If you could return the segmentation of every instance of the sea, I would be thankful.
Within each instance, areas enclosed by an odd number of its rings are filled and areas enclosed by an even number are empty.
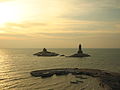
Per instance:
[[[66,77],[61,77],[61,79],[58,79],[58,77],[53,77],[45,79],[43,79],[39,77],[34,77],[30,75],[30,72],[36,70],[50,69],[61,68],[83,68],[94,69],[107,70],[107,71],[120,73],[120,49],[103,49],[87,48],[83,48],[83,52],[88,54],[92,56],[91,57],[77,58],[60,56],[50,57],[42,57],[34,56],[33,54],[37,52],[42,51],[42,48],[17,48],[11,49],[0,49],[0,90],[69,90],[68,87],[70,87],[71,86],[67,86],[64,88],[60,88],[64,86],[65,82],[63,79],[63,81],[59,81]],[[68,56],[73,54],[77,52],[77,49],[73,48],[48,48],[48,51],[54,52]],[[74,90],[76,89],[72,89],[70,90]]]

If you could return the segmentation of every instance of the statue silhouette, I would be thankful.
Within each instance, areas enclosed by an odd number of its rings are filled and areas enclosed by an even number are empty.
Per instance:
[[[79,44],[79,48],[78,53],[83,53],[82,49],[81,48],[81,44]]]
[[[81,52],[81,44],[79,44],[79,49]]]

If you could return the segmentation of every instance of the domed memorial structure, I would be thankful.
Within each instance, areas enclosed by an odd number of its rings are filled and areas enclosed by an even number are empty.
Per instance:
[[[44,47],[43,51],[33,54],[33,55],[40,56],[58,56],[59,54],[52,52],[47,51],[46,47],[45,49]]]
[[[79,48],[78,52],[68,57],[90,57],[90,55],[83,53],[81,46],[81,44],[79,44]]]

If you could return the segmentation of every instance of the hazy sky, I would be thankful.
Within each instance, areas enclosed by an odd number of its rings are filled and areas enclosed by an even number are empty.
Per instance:
[[[80,43],[82,43],[84,48],[120,48],[120,0],[0,0],[0,48],[41,48],[45,47],[50,48],[75,48]]]

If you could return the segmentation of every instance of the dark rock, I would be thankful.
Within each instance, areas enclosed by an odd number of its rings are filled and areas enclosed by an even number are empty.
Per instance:
[[[44,48],[43,51],[33,54],[33,55],[40,56],[58,56],[59,54],[52,52],[48,52],[46,48]]]
[[[47,72],[40,72],[34,71],[30,73],[32,74],[30,75],[37,77],[43,77],[41,78],[49,77],[53,76],[53,73]]]
[[[87,79],[87,77],[79,76],[81,75],[77,75],[74,77],[82,79]]]
[[[75,81],[79,83],[85,83],[83,81],[77,80]]]
[[[62,70],[60,71],[56,71],[55,74],[58,75],[65,75],[69,74],[69,72]]]
[[[32,71],[30,74],[33,76],[38,77],[38,76],[43,78],[50,77],[55,74],[58,75],[66,75],[70,73],[72,73],[74,75],[86,75],[94,77],[98,76],[97,77],[97,79],[101,80],[100,81],[100,86],[104,87],[106,90],[120,90],[120,73],[116,73],[104,71],[103,70],[91,69],[80,69],[76,68],[78,69],[74,68],[62,68],[58,69],[54,69],[42,70]],[[72,82],[73,81],[69,82],[72,83],[76,84],[80,82],[80,83],[84,83],[82,81],[78,81]]]
[[[90,55],[82,53],[81,54],[77,53],[78,54],[74,54],[68,57],[90,57]]]
[[[47,73],[44,73],[40,76],[43,78],[45,78],[53,76],[53,73],[45,72]]]
[[[76,72],[71,72],[73,76],[74,75],[79,75],[83,74],[83,72],[75,71]]]
[[[66,56],[64,55],[59,55],[62,56]]]
[[[78,84],[78,82],[74,81],[70,81],[70,83],[74,84]]]
[[[80,43],[78,52],[68,57],[90,57],[90,55],[83,53],[81,46],[81,45]]]

